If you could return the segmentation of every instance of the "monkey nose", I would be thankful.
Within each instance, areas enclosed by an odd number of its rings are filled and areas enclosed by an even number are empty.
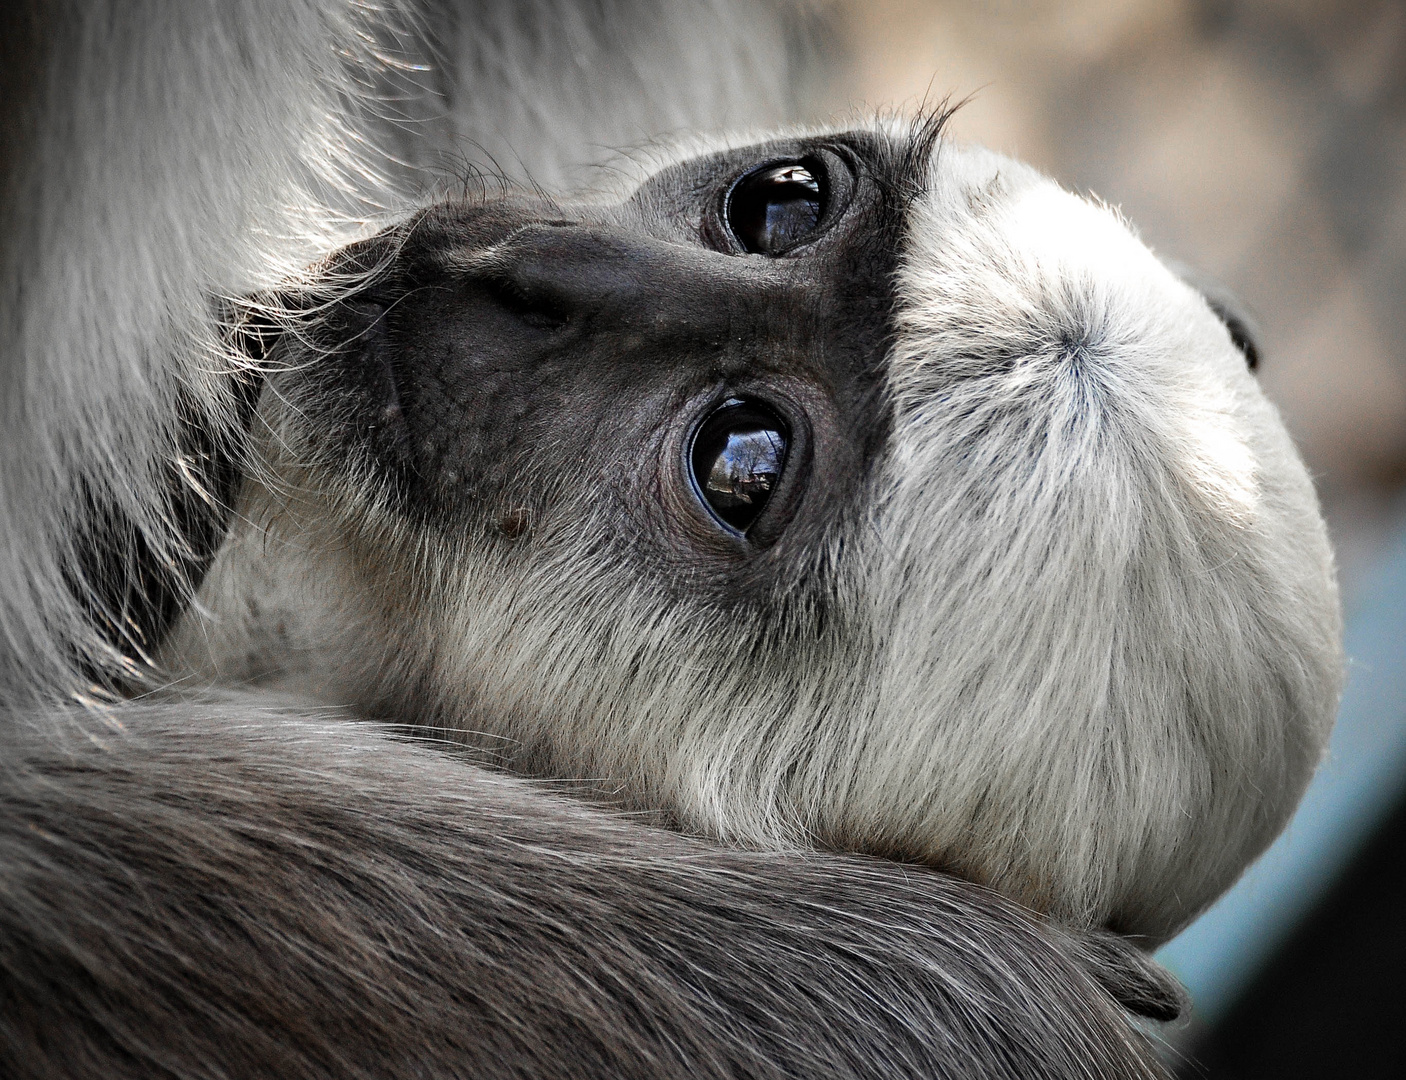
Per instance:
[[[764,287],[774,293],[777,284],[747,281],[755,272],[736,258],[690,245],[673,243],[607,226],[538,224],[527,225],[473,258],[475,275],[503,306],[530,323],[552,325],[584,323],[603,331],[644,333],[652,339],[675,335],[706,336],[727,333],[754,303],[747,301]]]

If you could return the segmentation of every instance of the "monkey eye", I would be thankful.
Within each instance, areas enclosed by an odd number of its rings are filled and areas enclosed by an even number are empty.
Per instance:
[[[733,235],[746,252],[767,255],[779,254],[803,241],[816,231],[825,213],[828,193],[823,166],[815,159],[804,160],[766,166],[744,175],[728,193],[726,205],[726,221]]]
[[[696,491],[715,518],[731,529],[743,534],[761,515],[781,479],[789,442],[788,426],[772,409],[758,402],[734,398],[726,401],[704,420],[694,437],[689,460]]]

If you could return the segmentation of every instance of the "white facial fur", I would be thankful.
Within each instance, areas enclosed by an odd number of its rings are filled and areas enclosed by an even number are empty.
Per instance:
[[[1025,167],[976,150],[951,155],[914,221],[901,291],[905,302],[892,370],[897,433],[876,511],[867,594],[886,633],[876,713],[891,720],[855,774],[863,780],[853,802],[894,830],[897,841],[1044,908],[1161,937],[1173,931],[1223,891],[1281,828],[1316,765],[1331,725],[1340,686],[1339,613],[1332,558],[1311,483],[1275,412],[1206,302],[1159,263],[1112,211],[1070,195]]]
[[[631,807],[663,811],[684,828],[751,846],[835,846],[944,864],[1058,917],[1164,939],[1214,898],[1282,826],[1320,757],[1340,687],[1339,618],[1331,555],[1310,482],[1276,415],[1206,302],[1163,267],[1112,212],[1069,194],[1025,167],[985,152],[941,144],[927,194],[913,209],[902,263],[899,331],[888,384],[896,425],[856,528],[818,558],[834,566],[839,613],[818,636],[795,632],[802,618],[779,598],[772,614],[738,626],[701,603],[669,601],[628,565],[598,557],[610,544],[588,498],[541,526],[526,549],[426,542],[303,472],[298,418],[266,397],[271,474],[281,479],[248,492],[243,520],[205,584],[200,601],[217,619],[188,616],[167,652],[172,662],[228,680],[267,677],[373,713],[453,728],[525,772],[589,781]]]

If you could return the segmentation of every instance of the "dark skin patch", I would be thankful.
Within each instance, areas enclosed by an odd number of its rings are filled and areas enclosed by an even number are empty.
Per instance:
[[[501,515],[498,522],[499,531],[506,539],[515,540],[521,538],[529,532],[531,525],[531,516],[529,511],[524,508],[518,508],[508,511]]]
[[[856,513],[892,423],[882,389],[896,301],[894,282],[908,201],[922,183],[905,142],[865,132],[813,140],[785,140],[690,161],[661,171],[620,206],[601,208],[514,202],[442,205],[346,254],[344,268],[384,265],[373,285],[334,305],[312,331],[322,361],[304,365],[287,393],[317,428],[329,470],[344,470],[348,458],[385,482],[392,510],[421,530],[521,545],[542,534],[576,535],[587,526],[666,591],[687,587],[693,596],[724,608],[805,587],[813,603],[823,592],[820,554]],[[744,534],[721,525],[699,498],[688,471],[691,434],[711,411],[736,397],[759,401],[781,416],[792,434],[784,469],[765,509]],[[736,183],[763,167],[791,160],[826,171],[814,230],[778,255],[750,254],[728,228],[727,200]]]

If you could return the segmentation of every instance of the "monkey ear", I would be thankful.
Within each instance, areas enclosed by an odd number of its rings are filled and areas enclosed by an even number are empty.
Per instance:
[[[1190,1005],[1189,995],[1176,978],[1129,938],[1107,931],[1095,930],[1082,933],[1073,938],[1074,950],[1092,976],[1111,997],[1131,1013],[1157,1021],[1175,1021]]]
[[[235,377],[243,392],[241,396],[251,409],[261,391],[263,380],[263,366],[271,357],[288,328],[287,322],[272,315],[266,298],[245,300],[227,300],[222,305],[222,321],[226,329],[226,342],[235,357],[248,363],[247,369],[241,364],[239,374]]]
[[[338,349],[365,327],[358,325],[367,310],[383,311],[388,299],[402,294],[405,287],[395,272],[396,257],[417,217],[351,243],[329,255],[300,279],[279,287],[220,301],[217,313],[229,354],[234,361],[241,395],[251,417],[267,374],[283,363],[285,350],[297,355],[303,346]]]
[[[218,304],[218,321],[222,328],[228,358],[232,361],[232,384],[241,402],[248,410],[247,419],[251,416],[263,387],[268,367],[276,363],[280,347],[290,333],[299,335],[316,322],[314,312],[325,306],[311,288],[305,289],[270,290],[241,297],[224,298]]]
[[[1247,307],[1228,287],[1212,276],[1177,260],[1163,257],[1163,264],[1185,283],[1200,293],[1212,311],[1225,326],[1233,343],[1243,356],[1250,371],[1258,370],[1261,357],[1260,331],[1257,321]]]

